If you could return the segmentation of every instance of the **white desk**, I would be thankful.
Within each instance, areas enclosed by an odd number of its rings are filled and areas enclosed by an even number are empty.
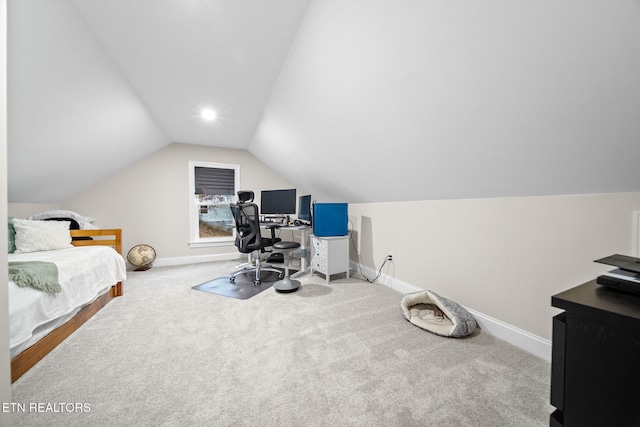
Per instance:
[[[301,269],[297,272],[290,276],[295,277],[305,273],[309,269],[308,252],[309,236],[309,232],[312,228],[311,226],[305,225],[294,226],[296,225],[292,226],[283,227],[283,229],[295,230],[301,233],[300,239],[301,247],[300,245],[301,259]]]
[[[308,252],[309,236],[309,231],[313,228],[308,225],[279,225],[276,223],[271,224],[269,223],[261,223],[261,227],[266,227],[270,225],[278,225],[278,228],[275,230],[281,230],[285,231],[289,230],[294,231],[299,231],[301,234],[300,238],[301,266],[301,270],[291,275],[291,277],[296,277],[306,272],[309,268]]]

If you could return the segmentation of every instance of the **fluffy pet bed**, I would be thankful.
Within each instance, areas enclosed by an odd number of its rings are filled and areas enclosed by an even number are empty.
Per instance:
[[[429,290],[409,294],[404,296],[401,303],[401,308],[403,316],[410,322],[416,326],[438,335],[448,337],[463,337],[474,333],[478,327],[477,322],[465,308],[455,302],[440,296]]]

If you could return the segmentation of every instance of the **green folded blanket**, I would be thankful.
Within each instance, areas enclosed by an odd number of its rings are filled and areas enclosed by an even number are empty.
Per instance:
[[[15,282],[17,285],[22,287],[29,286],[36,289],[48,292],[60,292],[61,288],[58,279],[58,271],[57,266],[53,263],[38,261],[27,261],[23,262],[9,262],[9,279]]]

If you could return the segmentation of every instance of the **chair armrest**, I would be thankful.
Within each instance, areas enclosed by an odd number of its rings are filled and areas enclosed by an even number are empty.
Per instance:
[[[271,231],[271,240],[274,242],[276,242],[275,229],[281,228],[281,225],[277,224],[275,224],[271,225],[265,226],[265,229],[267,229]]]

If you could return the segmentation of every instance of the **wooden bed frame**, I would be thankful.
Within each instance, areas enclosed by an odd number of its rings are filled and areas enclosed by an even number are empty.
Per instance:
[[[110,291],[97,298],[94,302],[84,307],[73,317],[36,343],[19,354],[11,362],[11,378],[12,384],[45,356],[114,298],[122,295],[122,282],[119,282],[111,287]],[[73,246],[93,246],[100,245],[113,247],[118,253],[122,254],[121,237],[121,229],[100,229],[96,230],[70,230],[70,236],[75,237],[99,237],[98,239],[84,240],[72,240]]]

